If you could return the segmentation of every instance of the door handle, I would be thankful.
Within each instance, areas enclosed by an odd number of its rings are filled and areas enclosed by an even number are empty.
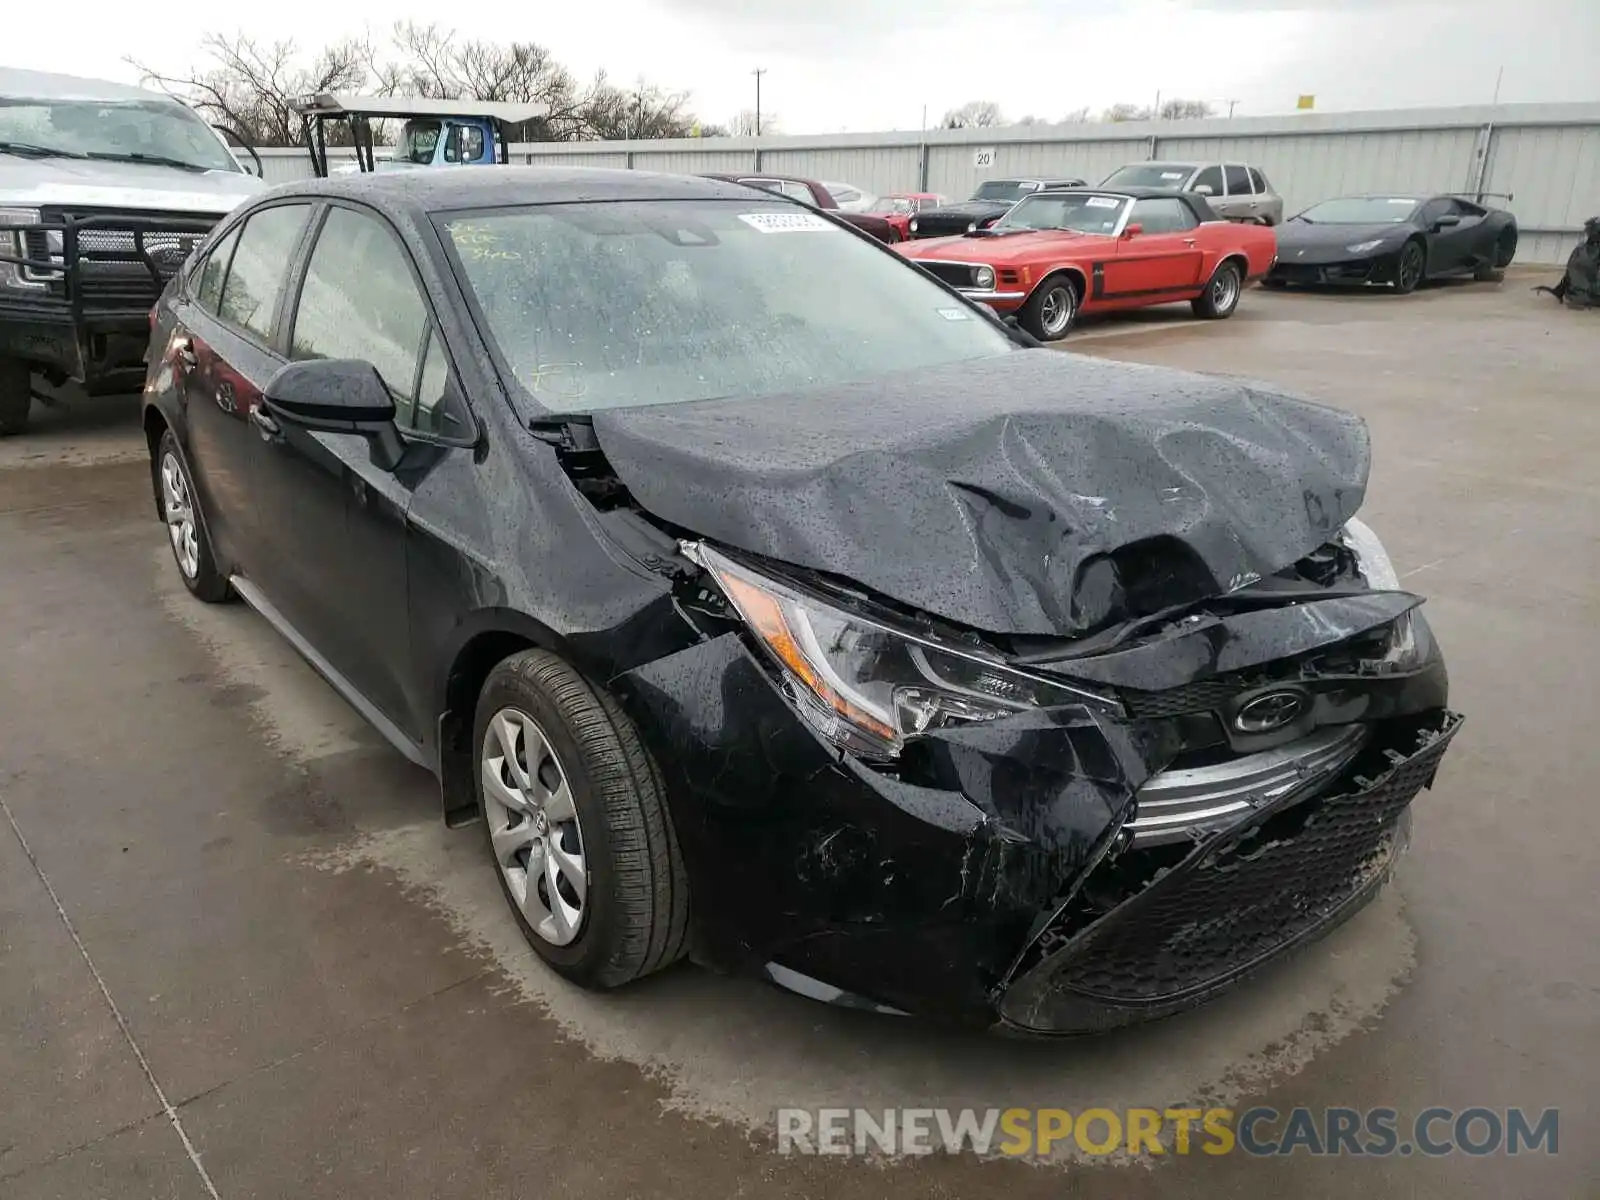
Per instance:
[[[272,441],[281,440],[282,432],[281,428],[278,424],[262,406],[256,406],[249,411],[249,420],[256,425],[264,440]]]
[[[1197,239],[1193,238],[1185,238],[1184,242],[1186,246],[1193,247],[1197,244]]]

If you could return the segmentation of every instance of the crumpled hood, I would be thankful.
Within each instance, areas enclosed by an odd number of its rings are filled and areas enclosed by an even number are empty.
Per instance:
[[[927,219],[985,218],[1009,210],[1013,201],[968,201],[923,211],[917,215],[918,220]]]
[[[1021,351],[872,381],[735,401],[710,401],[596,412],[592,423],[602,450],[637,502],[656,517],[738,549],[847,578],[897,600],[985,632],[1077,636],[1141,610],[1229,591],[1289,565],[1328,540],[1360,506],[1370,465],[1367,426],[1355,415],[1228,380],[1042,350]]]
[[[0,205],[36,207],[147,209],[157,211],[224,215],[245,200],[265,190],[268,185],[251,175],[223,170],[199,172],[157,165],[60,158],[24,158],[0,155]]]

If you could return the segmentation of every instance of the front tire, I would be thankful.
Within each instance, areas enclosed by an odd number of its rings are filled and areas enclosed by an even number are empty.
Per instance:
[[[1426,253],[1422,244],[1414,240],[1406,243],[1401,252],[1396,268],[1394,289],[1397,294],[1405,295],[1414,292],[1426,276]]]
[[[1018,313],[1019,322],[1026,331],[1041,342],[1058,341],[1066,336],[1075,322],[1080,298],[1075,282],[1068,275],[1058,275],[1046,279],[1031,294]]]
[[[1215,320],[1228,318],[1236,310],[1242,290],[1242,275],[1236,263],[1224,262],[1217,267],[1200,296],[1191,301],[1191,309],[1198,318]]]
[[[29,365],[21,360],[0,358],[0,437],[16,435],[24,432],[28,424],[31,407],[31,371]]]
[[[492,669],[479,696],[473,732],[478,761],[476,788],[497,877],[526,939],[543,960],[565,978],[587,988],[613,989],[667,966],[683,956],[687,945],[689,888],[666,805],[660,774],[628,718],[610,697],[596,691],[567,662],[544,650],[530,650],[510,657]]]
[[[182,580],[190,592],[206,603],[218,603],[227,599],[230,591],[227,578],[218,571],[191,477],[175,436],[170,429],[163,433],[158,446],[156,462],[156,480],[161,502],[161,514],[167,529],[169,543]]]

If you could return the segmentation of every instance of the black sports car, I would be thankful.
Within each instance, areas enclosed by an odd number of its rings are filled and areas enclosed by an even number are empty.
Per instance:
[[[1410,802],[1432,777],[1457,727],[1440,650],[1374,534],[1355,517],[1368,478],[1368,432],[1359,417],[1240,383],[1050,352],[872,240],[790,199],[730,183],[636,172],[505,167],[313,180],[284,185],[233,212],[175,278],[157,307],[143,411],[156,500],[183,583],[204,602],[240,596],[280,631],[404,755],[438,776],[447,821],[480,824],[483,852],[531,946],[554,970],[587,987],[617,987],[687,956],[837,1003],[1057,1032],[1102,1028],[1187,1007],[1345,919],[1375,893],[1405,842]]]
[[[1452,195],[1403,195],[1385,194],[1326,200],[1288,219],[1278,229],[1278,262],[1263,280],[1263,287],[1281,287],[1291,284],[1388,285],[1401,294],[1412,292],[1424,280],[1468,273],[1486,281],[1514,260],[1519,232],[1513,214]]]
[[[912,239],[959,235],[990,226],[1008,211],[1020,198],[1044,190],[1085,186],[1083,179],[1009,179],[1005,180],[988,180],[978,186],[970,200],[922,211],[908,223]]]

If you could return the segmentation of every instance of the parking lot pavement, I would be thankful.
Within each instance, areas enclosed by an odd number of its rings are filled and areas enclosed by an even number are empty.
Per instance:
[[[683,968],[603,999],[563,986],[538,967],[503,908],[475,829],[443,829],[430,780],[390,751],[248,610],[196,604],[179,586],[153,513],[135,413],[77,404],[47,415],[41,435],[0,444],[0,603],[7,655],[0,691],[0,1195],[10,1198],[681,1196],[1091,1196],[1574,1196],[1591,1192],[1600,1156],[1585,1137],[1599,1093],[1600,950],[1592,933],[1600,634],[1600,408],[1592,388],[1600,346],[1593,318],[1529,298],[1518,283],[1430,288],[1410,298],[1249,293],[1232,321],[1195,323],[1182,308],[1085,326],[1064,349],[1258,378],[1359,411],[1372,423],[1376,468],[1366,509],[1445,644],[1465,725],[1433,791],[1418,800],[1413,850],[1380,900],[1328,939],[1197,1013],[1098,1040],[1021,1044],[821,1007],[756,984]],[[1043,1168],[943,1157],[878,1164],[779,1157],[769,1148],[773,1109],[782,1105],[1168,1107],[1187,1102],[1233,1105],[1562,1109],[1559,1156],[1327,1159],[1188,1156],[1135,1166],[1069,1161]]]

